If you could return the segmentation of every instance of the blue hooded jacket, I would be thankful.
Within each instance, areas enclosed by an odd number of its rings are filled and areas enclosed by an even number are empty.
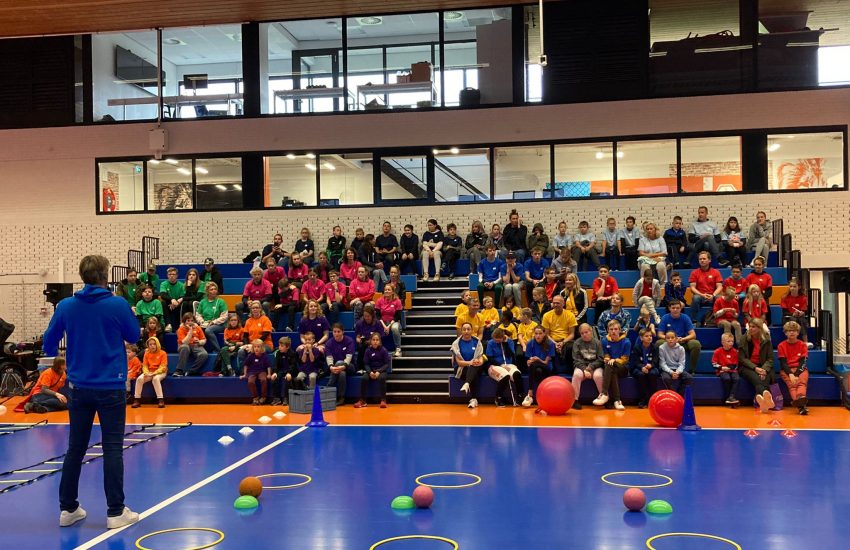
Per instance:
[[[134,342],[139,339],[140,329],[137,320],[125,299],[115,296],[105,288],[88,284],[71,298],[64,299],[59,303],[44,335],[44,351],[51,356],[57,355],[59,341],[67,334],[67,374],[69,382],[77,387],[100,390],[124,390],[127,373],[127,359],[124,345],[126,341]]]

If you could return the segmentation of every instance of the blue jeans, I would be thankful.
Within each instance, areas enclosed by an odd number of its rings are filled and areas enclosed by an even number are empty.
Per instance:
[[[104,487],[107,503],[107,516],[112,517],[122,515],[124,507],[123,479],[124,475],[123,446],[126,412],[126,400],[124,388],[113,390],[98,390],[75,387],[69,383],[68,403],[70,427],[68,450],[64,459],[60,487],[60,510],[72,512],[79,508],[78,491],[82,461],[88,448],[95,412],[99,418],[102,435],[103,467]]]
[[[706,306],[711,307],[714,302],[714,298],[710,299],[706,299],[699,295],[694,294],[692,297],[692,302],[690,306],[690,317],[694,324],[700,323],[700,311],[701,307]]]
[[[38,404],[47,408],[48,412],[55,411],[64,410],[68,407],[60,401],[57,397],[43,393],[38,393],[33,396],[31,400],[34,404]]]
[[[217,336],[217,334],[225,332],[225,324],[217,324],[215,325],[209,325],[204,331],[207,342],[205,347],[208,351],[218,353],[220,349],[220,345]]]

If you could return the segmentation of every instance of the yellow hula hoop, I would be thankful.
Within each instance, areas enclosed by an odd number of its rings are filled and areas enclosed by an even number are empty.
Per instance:
[[[312,477],[308,475],[299,473],[270,473],[256,476],[259,479],[273,477],[291,476],[296,477],[300,477],[304,479],[302,482],[289,485],[269,486],[263,486],[263,490],[276,490],[291,489],[304,486],[312,482]]]
[[[709,534],[693,533],[681,532],[683,533],[670,533],[660,534],[647,539],[646,546],[649,550],[657,550],[652,546],[652,542],[658,539],[670,537],[688,537],[703,538],[720,541],[728,544],[737,550],[742,550],[742,547],[734,541],[721,537]]]
[[[434,540],[446,543],[451,545],[453,550],[459,550],[459,544],[455,541],[451,539],[443,537],[428,535],[408,535],[404,536],[400,536],[384,539],[373,544],[369,550],[374,550],[380,546],[393,542],[403,540],[417,539]]]
[[[415,478],[415,484],[425,486],[432,488],[443,489],[458,489],[471,487],[479,484],[482,482],[482,478],[478,475],[462,472],[436,472],[434,473],[425,474]],[[456,485],[435,485],[426,483],[420,480],[436,476],[443,476],[445,475],[465,476],[474,479],[471,483]]]
[[[601,480],[605,483],[616,487],[637,488],[643,489],[664,487],[672,484],[674,480],[670,477],[665,475],[650,472],[628,471],[622,471],[620,472],[611,472],[601,476]],[[648,485],[622,484],[613,482],[606,479],[610,476],[615,476],[618,475],[646,475],[664,479],[667,480],[663,483]]]
[[[202,546],[192,547],[183,550],[201,550],[209,548],[219,544],[224,540],[225,536],[223,532],[219,530],[210,528],[204,528],[200,527],[196,528],[187,528],[175,528],[156,531],[145,535],[136,540],[135,545],[138,550],[155,550],[151,548],[143,546],[141,542],[146,539],[155,536],[174,532],[187,531],[200,531],[213,533],[218,535],[219,538],[213,542]]]

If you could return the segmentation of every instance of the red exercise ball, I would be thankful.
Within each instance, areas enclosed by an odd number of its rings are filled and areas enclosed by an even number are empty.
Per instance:
[[[661,390],[653,394],[650,399],[648,407],[650,415],[656,423],[664,427],[676,427],[681,424],[684,410],[684,398],[673,390]]]
[[[434,498],[434,492],[429,486],[419,485],[414,490],[412,496],[415,505],[419,508],[428,508],[433,504]]]
[[[563,415],[571,408],[575,400],[575,396],[573,388],[569,381],[559,376],[550,376],[541,382],[538,387],[536,397],[539,407],[549,415]]]
[[[646,497],[643,491],[638,488],[629,488],[624,492],[623,499],[623,503],[628,510],[636,512],[642,510],[646,503]]]

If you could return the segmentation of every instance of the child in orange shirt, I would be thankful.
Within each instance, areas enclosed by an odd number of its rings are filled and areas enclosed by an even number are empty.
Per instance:
[[[243,329],[241,325],[239,315],[234,313],[229,313],[226,327],[223,334],[224,344],[219,351],[221,375],[226,376],[233,376],[237,372],[242,370],[239,364],[235,372],[232,367],[232,356],[237,353],[243,342]]]
[[[43,413],[67,409],[67,398],[59,392],[66,382],[65,368],[66,364],[65,359],[61,357],[56,357],[51,368],[44,370],[40,375],[28,398],[28,402],[24,403],[24,413],[32,412]]]
[[[132,344],[126,344],[125,349],[128,361],[128,370],[126,384],[127,399],[131,396],[131,387],[141,372],[142,368],[141,362],[137,356],[138,352],[138,348]]]
[[[146,344],[147,349],[142,364],[142,374],[136,378],[134,400],[131,408],[138,408],[140,404],[141,395],[144,384],[149,382],[153,385],[158,402],[158,408],[164,408],[165,407],[161,381],[166,378],[168,369],[168,358],[166,352],[162,350],[158,338],[149,338]]]
[[[798,407],[799,415],[808,415],[806,391],[809,374],[807,366],[808,350],[806,343],[798,339],[800,331],[800,325],[792,320],[784,324],[783,329],[787,339],[779,344],[777,349],[780,365],[780,376],[787,386],[793,401],[793,405]]]

